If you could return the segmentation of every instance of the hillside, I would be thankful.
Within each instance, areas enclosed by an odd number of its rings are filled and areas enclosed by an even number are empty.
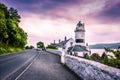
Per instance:
[[[120,46],[120,43],[108,43],[110,44],[106,43],[102,43],[104,44],[101,44],[89,45],[89,48],[92,49],[104,49],[104,47],[110,48],[113,49],[119,48],[117,47]]]

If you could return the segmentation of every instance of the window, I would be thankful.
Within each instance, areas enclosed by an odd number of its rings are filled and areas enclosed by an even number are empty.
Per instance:
[[[76,43],[83,43],[85,41],[82,39],[76,39]]]

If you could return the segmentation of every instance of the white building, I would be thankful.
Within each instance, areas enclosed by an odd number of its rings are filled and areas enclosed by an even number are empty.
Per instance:
[[[59,40],[59,43],[55,43],[56,47],[57,45],[58,50],[60,50],[60,51],[64,49],[64,51],[67,51],[69,47],[71,47],[75,45],[75,42],[73,38],[69,38],[68,40],[65,36],[65,39],[62,41]]]
[[[84,57],[87,53],[89,56],[89,51],[88,44],[86,47],[85,42],[85,32],[84,23],[81,23],[81,21],[79,21],[76,27],[74,33],[75,31],[75,40],[72,38],[67,39],[65,36],[65,39],[62,41],[59,40],[59,43],[55,44],[57,43],[54,44],[58,47],[59,50],[63,50],[68,54],[77,56]]]

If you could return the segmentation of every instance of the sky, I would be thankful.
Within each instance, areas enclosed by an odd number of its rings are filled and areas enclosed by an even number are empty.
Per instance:
[[[20,27],[28,34],[28,45],[32,45],[36,46],[36,43],[39,41],[43,41],[45,44],[46,45],[54,41],[55,39],[56,43],[57,43],[59,39],[64,40],[65,35],[68,38],[66,39],[73,38],[74,40],[75,35],[74,31],[78,22],[78,21],[82,21],[85,25],[85,31],[86,29],[85,35],[85,39],[86,43],[90,44],[105,43],[113,43],[120,42],[120,0],[0,0],[0,3],[4,3],[6,6],[15,8],[16,9],[17,9],[21,17]]]

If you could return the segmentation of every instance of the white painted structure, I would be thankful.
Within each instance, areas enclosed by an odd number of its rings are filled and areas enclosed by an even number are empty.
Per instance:
[[[80,77],[84,80],[120,80],[120,69],[115,68],[102,64],[98,62],[93,61],[82,58],[77,57],[69,55],[66,54],[64,57],[62,57],[61,53],[60,51],[51,50],[47,50],[47,51],[52,53],[55,54],[60,55],[61,57],[62,58],[65,58],[63,59],[61,59],[61,63],[62,61],[63,60],[63,61],[65,64],[67,66],[73,71]]]
[[[84,23],[81,23],[81,21],[79,21],[76,27],[74,33],[75,31],[75,40],[72,38],[67,39],[67,37],[65,37],[65,38],[62,42],[59,38],[59,43],[55,44],[55,45],[59,48],[57,49],[61,51],[63,48],[66,54],[67,53],[72,55],[84,57],[85,54],[89,54],[89,50],[88,46],[85,45],[85,32]]]
[[[64,64],[65,64],[65,52],[64,51],[60,51],[62,52],[61,59],[61,63]]]
[[[75,44],[75,40],[74,42],[73,38],[69,38],[71,39],[68,39],[67,43],[66,41],[65,50],[66,50],[70,47],[74,46]]]
[[[76,45],[80,45],[85,46],[85,34],[84,23],[81,23],[79,20],[79,24],[78,22],[76,29],[75,30],[75,39]]]
[[[75,42],[73,38],[68,38],[70,39],[65,39],[65,40],[60,42],[57,44],[56,44],[59,51],[63,50],[63,49],[67,51],[69,47],[71,47],[75,45]],[[66,37],[65,36],[65,38],[66,38]]]

